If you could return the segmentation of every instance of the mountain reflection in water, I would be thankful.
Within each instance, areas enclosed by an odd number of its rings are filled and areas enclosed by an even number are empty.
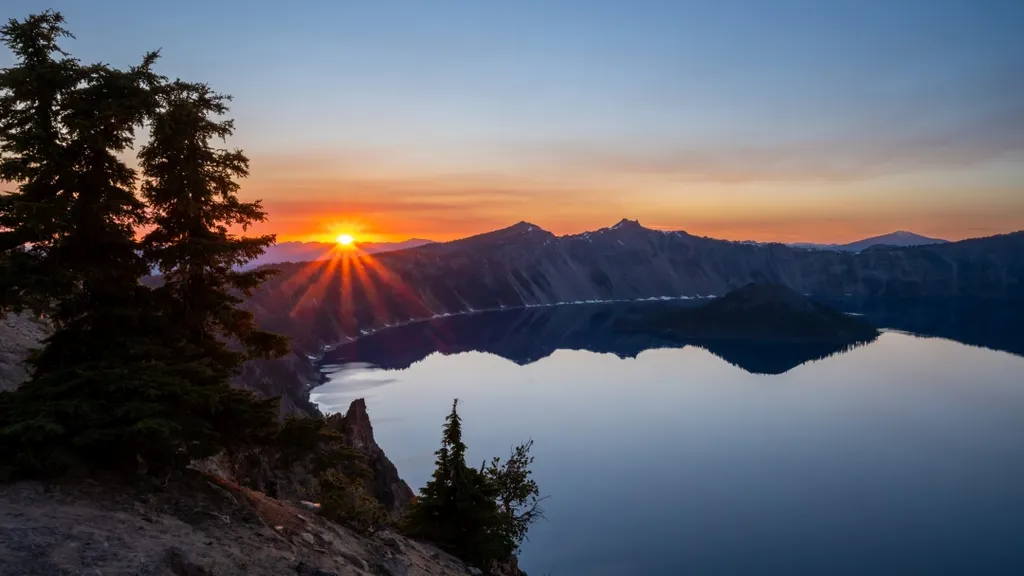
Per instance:
[[[679,348],[689,345],[701,347],[730,363],[754,374],[782,374],[802,364],[842,353],[866,342],[834,343],[801,343],[768,341],[692,339],[682,343],[643,333],[623,332],[614,327],[616,319],[635,313],[639,307],[666,307],[694,305],[685,303],[570,305],[477,313],[436,319],[383,330],[337,348],[326,355],[324,364],[366,363],[385,369],[404,369],[434,353],[451,354],[472,351],[492,353],[521,365],[532,363],[560,349],[583,350],[631,358],[646,350],[660,348]],[[914,301],[877,301],[828,303],[844,311],[862,314],[877,327],[910,332],[923,336],[935,336],[1024,356],[1024,338],[1018,328],[1024,320],[1024,306],[1002,302],[950,300]]]

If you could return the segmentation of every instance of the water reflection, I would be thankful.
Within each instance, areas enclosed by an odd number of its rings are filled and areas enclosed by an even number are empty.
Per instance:
[[[460,398],[469,459],[476,463],[530,437],[536,440],[534,474],[545,495],[548,521],[535,527],[520,559],[527,573],[566,576],[618,576],[624,574],[742,574],[789,575],[1024,574],[1024,450],[1024,358],[1021,307],[998,303],[952,301],[912,302],[835,302],[845,310],[864,314],[878,327],[940,338],[922,338],[891,331],[869,344],[855,347],[759,342],[695,341],[685,346],[647,335],[615,331],[613,324],[630,306],[574,306],[487,313],[447,318],[383,331],[332,352],[325,362],[341,365],[311,397],[327,413],[343,410],[353,398],[366,397],[379,442],[413,488],[421,488],[431,475],[442,422],[454,397]]]
[[[699,346],[650,349],[631,357],[581,350],[550,350],[550,346],[573,342],[601,320],[559,328],[546,316],[514,317],[538,330],[534,342],[515,320],[488,321],[473,332],[488,346],[520,359],[521,366],[489,353],[434,354],[400,371],[349,363],[313,394],[326,413],[343,409],[356,397],[366,397],[378,441],[414,489],[429,479],[444,417],[454,396],[460,398],[469,461],[478,462],[530,437],[536,441],[534,472],[545,495],[548,521],[535,527],[520,559],[527,573],[578,576],[709,574],[807,575],[1024,574],[1024,451],[1024,389],[1020,381],[1024,359],[940,339],[887,332],[871,344],[775,375],[757,375],[727,364]],[[430,332],[450,352],[475,345],[445,332]],[[584,339],[594,348],[612,346],[600,338]],[[503,347],[499,334],[511,336]]]
[[[437,319],[386,330],[363,338],[330,352],[323,361],[327,364],[367,363],[386,369],[404,369],[433,353],[452,354],[471,351],[488,352],[522,365],[538,361],[560,349],[610,353],[622,358],[632,358],[644,350],[692,345],[705,349],[727,362],[755,374],[782,374],[802,364],[848,351],[862,343],[805,343],[692,339],[683,344],[647,334],[621,332],[614,327],[616,319],[635,313],[638,306],[655,307],[684,306],[688,304],[652,304],[580,305],[487,312]],[[1024,355],[1024,337],[1018,327],[1024,324],[1024,306],[1012,306],[1005,303],[953,301],[873,301],[831,303],[845,310],[863,314],[877,326],[944,338]]]

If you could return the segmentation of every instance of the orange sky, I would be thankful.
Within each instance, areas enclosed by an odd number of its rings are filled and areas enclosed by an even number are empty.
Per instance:
[[[732,240],[844,242],[903,229],[935,237],[959,239],[1024,229],[1024,186],[1016,186],[1019,162],[1003,162],[877,175],[783,174],[737,174],[724,167],[695,174],[674,170],[640,172],[613,165],[570,167],[526,166],[519,170],[464,171],[432,169],[427,165],[381,161],[388,156],[341,154],[289,154],[252,157],[252,176],[242,183],[244,199],[262,198],[271,219],[255,231],[278,233],[278,240],[331,241],[341,233],[352,233],[359,241],[398,241],[413,237],[440,240],[459,238],[527,220],[560,235],[609,226],[625,216],[652,228],[670,229]]]
[[[776,2],[747,2],[741,11],[724,2],[597,3],[588,0],[445,3],[317,2],[229,2],[215,11],[206,3],[55,0],[14,0],[12,18],[50,7],[63,11],[75,36],[63,45],[83,61],[132,66],[149,50],[161,49],[157,73],[204,83],[233,96],[230,113],[236,130],[229,143],[251,157],[251,176],[243,183],[242,198],[263,200],[271,218],[257,232],[277,232],[281,240],[329,240],[349,232],[363,240],[451,239],[528,220],[561,235],[607,226],[626,216],[648,226],[733,239],[842,242],[902,229],[952,239],[1024,230],[1024,2],[909,1],[809,2],[787,8]],[[14,60],[1,48],[0,68]]]

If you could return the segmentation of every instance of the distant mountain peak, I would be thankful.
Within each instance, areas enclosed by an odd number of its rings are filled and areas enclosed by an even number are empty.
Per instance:
[[[532,223],[525,221],[521,221],[510,226],[461,239],[450,241],[448,245],[471,245],[482,242],[487,243],[494,242],[509,243],[521,240],[525,240],[529,242],[538,242],[542,240],[548,240],[555,237],[552,233]]]
[[[640,229],[647,230],[639,222],[638,220],[631,220],[624,218],[609,228],[610,230],[627,229],[641,230]]]
[[[846,244],[819,244],[805,243],[791,244],[791,246],[799,248],[852,252],[857,252],[874,247],[891,248],[902,248],[935,244],[943,244],[948,242],[947,240],[927,237],[916,233],[904,230],[899,230],[894,232],[878,236],[871,237]]]
[[[521,221],[505,229],[506,231],[527,232],[539,231],[540,232],[545,232],[547,231],[536,225],[526,221]]]

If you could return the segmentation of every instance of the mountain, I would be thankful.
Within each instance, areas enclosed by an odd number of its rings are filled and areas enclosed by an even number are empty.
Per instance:
[[[246,268],[253,268],[268,264],[284,262],[303,262],[329,259],[336,253],[337,245],[332,243],[312,242],[294,242],[280,242],[268,248],[263,255],[248,264]],[[429,240],[412,238],[401,242],[382,242],[378,243],[368,242],[357,243],[356,248],[360,253],[371,254],[414,248],[433,242]]]
[[[275,264],[283,272],[263,285],[245,302],[262,327],[291,337],[294,352],[282,360],[259,360],[248,363],[235,384],[270,395],[283,395],[282,412],[312,412],[307,392],[321,381],[314,361],[326,348],[384,327],[475,310],[525,308],[564,302],[653,299],[721,295],[752,282],[780,284],[825,303],[864,313],[878,326],[890,326],[958,339],[983,313],[995,330],[972,333],[964,341],[1022,354],[1024,346],[1012,338],[1023,315],[1006,316],[1006,309],[1019,309],[1024,300],[1024,232],[933,245],[865,251],[858,253],[797,249],[781,244],[749,244],[648,229],[631,220],[595,231],[560,237],[527,222],[470,238],[372,255],[353,255],[345,267],[324,261]],[[704,346],[735,357],[748,352],[710,343]],[[15,347],[7,355],[19,359],[25,347]],[[13,370],[9,375],[13,386],[24,375]],[[938,302],[939,315],[928,314],[933,305],[919,302]],[[642,348],[646,343],[633,340],[629,345]],[[898,302],[891,307],[877,302]],[[781,369],[766,365],[765,371]]]
[[[475,310],[511,308],[567,302],[721,295],[752,282],[779,284],[819,298],[865,299],[869,298],[962,297],[1024,300],[1024,232],[935,245],[862,251],[858,253],[797,249],[781,244],[754,245],[695,236],[682,231],[651,230],[634,221],[623,220],[615,225],[590,232],[560,237],[527,222],[469,238],[356,258],[343,267],[327,262],[280,264],[282,273],[264,285],[248,302],[263,326],[292,336],[298,349],[317,355],[323,346],[336,344],[374,329],[420,319]]]
[[[823,343],[827,342],[846,343],[866,342],[878,337],[878,331],[861,318],[850,316],[827,306],[813,301],[785,286],[772,284],[749,284],[700,306],[667,310],[654,310],[619,321],[618,326],[626,331],[644,332],[677,341],[686,341],[698,339],[715,340]]]
[[[828,250],[846,252],[859,252],[874,247],[908,247],[948,243],[947,240],[932,238],[905,231],[898,231],[892,233],[873,237],[845,244],[828,244],[798,243],[790,244],[791,247],[798,248],[820,250]]]

